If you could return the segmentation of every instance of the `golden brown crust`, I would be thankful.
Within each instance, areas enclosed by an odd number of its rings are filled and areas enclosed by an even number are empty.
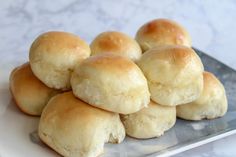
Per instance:
[[[11,89],[10,87],[10,91],[14,102],[19,110],[25,114],[29,116],[38,116],[38,115],[30,113],[22,107],[21,106],[20,104],[19,106],[20,102],[19,104],[16,99],[11,90]]]
[[[10,89],[12,93],[14,99],[18,107],[25,113],[31,115],[40,115],[44,106],[45,106],[48,100],[53,96],[60,92],[46,86],[39,80],[34,76],[31,70],[29,63],[26,63],[18,67],[13,70],[10,76]]]
[[[225,95],[225,90],[223,86],[219,80],[214,76],[214,74],[208,72],[204,72],[203,74],[204,82],[204,87],[202,92],[199,98],[191,103],[183,104],[179,106],[177,106],[177,116],[180,118],[188,120],[193,120],[212,119],[222,117],[226,112],[228,107],[226,93]]]
[[[174,106],[185,103],[190,102],[198,98],[203,88],[203,78],[202,73],[204,69],[201,61],[197,54],[190,48],[184,46],[176,45],[166,45],[151,49],[145,52],[137,63],[142,70],[148,81],[150,91],[152,100],[162,105]]]
[[[79,65],[83,67],[84,65],[92,67],[96,67],[97,69],[101,69],[112,72],[117,71],[125,73],[131,69],[136,68],[138,68],[137,67],[134,62],[133,62],[128,59],[118,55],[114,55],[109,53],[105,53],[103,54],[94,56],[89,58],[85,60]]]
[[[219,80],[217,79],[215,75],[209,72],[205,71],[204,72],[203,74],[204,78],[203,76],[204,80],[204,91],[206,91],[206,92],[212,89],[220,87],[219,86],[219,84],[221,84]]]
[[[104,32],[98,35],[92,42],[90,46],[91,48],[92,55],[103,53],[112,53],[124,56],[129,58],[135,61],[139,59],[141,56],[142,52],[140,47],[136,41],[127,35],[120,32],[110,31],[108,32]]]
[[[48,104],[45,108],[40,119],[38,132],[40,137],[46,144],[59,153],[64,156],[70,157],[74,156],[89,157],[96,156],[102,153],[103,149],[104,143],[109,142],[115,142],[120,143],[124,139],[125,133],[124,128],[119,118],[118,114],[110,112],[97,108],[93,107],[78,99],[74,97],[73,92],[67,92],[58,95],[51,99]]]
[[[56,97],[50,102],[51,104],[52,105],[48,105],[47,108],[44,112],[45,115],[42,120],[49,118],[51,114],[49,113],[52,111],[56,111],[58,117],[65,118],[66,122],[67,120],[69,121],[73,119],[78,115],[79,115],[84,118],[83,120],[87,121],[91,121],[93,124],[93,118],[95,117],[100,118],[98,117],[108,118],[108,119],[115,115],[114,113],[97,108],[91,106],[77,98],[73,95],[71,91],[70,92],[66,92],[61,94]],[[61,109],[62,107],[63,109],[63,110]],[[64,105],[67,104],[69,105]]]
[[[95,38],[94,43],[97,39],[98,41],[98,47],[99,47],[105,51],[117,51],[121,49],[122,49],[123,44],[127,44],[128,38],[124,38],[123,39],[124,35],[118,32],[105,32],[99,35],[99,36]],[[93,47],[93,43],[92,41],[91,47]]]
[[[128,59],[124,57],[117,55],[109,53],[105,53],[93,56],[83,61],[75,70],[72,75],[71,80],[71,84],[73,92],[76,96],[86,102],[95,106],[109,111],[126,114],[138,111],[149,103],[150,95],[148,89],[147,81],[142,72],[135,63]]]
[[[70,77],[71,73],[76,65],[86,58],[90,56],[90,49],[86,42],[81,39],[77,36],[70,33],[64,32],[46,32],[38,37],[32,44],[30,49],[29,58],[31,67],[33,72],[36,77],[49,87],[52,88],[64,90],[70,90]]]
[[[59,54],[64,53],[68,53],[68,49],[69,50],[74,50],[69,52],[70,53],[75,53],[76,55],[80,54],[82,58],[86,58],[89,56],[85,53],[81,53],[81,50],[85,49],[86,51],[88,48],[88,47],[86,43],[77,36],[73,34],[65,32],[53,31],[49,32],[47,32],[42,34],[33,42],[31,48],[30,46],[30,51],[47,51],[47,53],[54,53]],[[62,51],[66,49],[67,51]]]
[[[151,57],[156,58],[159,60],[167,61],[171,64],[174,64],[178,66],[185,66],[189,63],[190,63],[192,59],[195,59],[198,64],[201,65],[201,60],[198,59],[198,57],[196,57],[196,54],[193,49],[184,46],[178,45],[169,45],[167,46],[163,46],[157,47],[151,50],[144,54],[145,55],[151,55]],[[160,52],[162,53],[157,53]]]
[[[136,39],[139,43],[143,50],[144,51],[145,51],[151,48],[162,45],[182,45],[186,46],[191,47],[191,40],[189,35],[187,31],[181,26],[177,23],[173,21],[165,19],[157,19],[149,22],[143,25],[138,31],[136,35]]]

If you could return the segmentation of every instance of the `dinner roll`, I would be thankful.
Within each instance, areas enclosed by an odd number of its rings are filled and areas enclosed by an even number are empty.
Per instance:
[[[60,154],[66,157],[95,157],[103,153],[104,143],[108,142],[115,143],[119,143],[123,140],[125,136],[125,132],[123,124],[121,122],[118,114],[102,110],[91,106],[80,100],[75,98],[71,91],[66,93],[60,94],[52,98],[47,105],[43,111],[39,124],[38,133],[41,140],[49,146]]]
[[[228,105],[224,87],[221,83],[213,74],[208,72],[204,72],[203,74],[204,80],[204,86],[203,91],[198,99],[193,102],[177,106],[177,116],[184,119],[189,120],[213,119],[216,118],[221,117],[226,113]]]
[[[143,51],[145,51],[151,48],[156,47],[163,45],[183,45],[189,47],[191,47],[191,39],[189,33],[181,26],[177,23],[173,21],[166,19],[155,19],[145,24],[140,28],[139,29],[136,35],[136,39],[140,45]]]
[[[54,89],[52,89],[43,84],[43,83],[34,76],[31,70],[29,63],[26,63],[16,68],[11,72],[10,79],[10,89],[17,106],[25,113],[31,115],[41,115],[41,113],[44,107],[49,100],[50,98],[59,93],[59,91]]]
[[[151,101],[147,108],[144,108],[141,110],[132,114],[122,115],[121,114],[121,119],[124,125],[126,130],[126,134],[132,137],[144,139],[149,138],[158,137],[164,134],[164,131],[166,131],[170,129],[175,124],[176,120],[176,109],[175,107],[167,106],[163,106]]]
[[[110,31],[108,32],[104,32],[98,35],[93,41],[90,46],[91,48],[91,55],[93,55],[103,53],[113,53],[127,57],[134,61],[136,61],[141,57],[142,51],[138,43],[133,39],[127,35],[120,32]]]
[[[193,49],[184,46],[174,45],[170,45],[168,46],[164,46],[152,49],[144,53],[138,63],[139,66],[142,70],[148,81],[149,88],[151,95],[151,99],[157,103],[162,105],[175,106],[181,104],[190,102],[195,100],[199,97],[201,92],[203,88],[203,78],[202,74],[203,70],[203,65],[200,59]]]
[[[90,49],[88,45],[82,40],[79,37],[69,33],[63,32],[48,32],[39,36],[32,44],[30,50],[29,57],[30,63],[32,70],[35,75],[39,79],[49,87],[57,89],[67,90],[70,89],[70,77],[75,65],[77,64],[90,55]]]
[[[71,79],[71,83],[73,92],[77,97],[90,104],[95,106],[106,110],[124,114],[132,113],[137,111],[148,105],[150,97],[148,89],[147,81],[142,72],[135,63],[127,58],[109,53],[104,53],[102,54],[93,56],[83,61],[75,70],[72,75]]]

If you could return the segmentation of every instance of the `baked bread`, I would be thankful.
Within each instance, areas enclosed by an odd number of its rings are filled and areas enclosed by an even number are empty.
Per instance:
[[[119,143],[124,140],[125,135],[125,131],[118,114],[106,111],[93,107],[78,99],[74,97],[73,92],[65,92],[67,93],[60,94],[52,98],[47,105],[43,111],[39,124],[38,132],[40,139],[50,147],[56,151],[63,156],[68,157],[95,157],[103,153],[104,143],[108,142],[115,143]]]
[[[102,53],[112,53],[124,56],[129,58],[134,61],[136,61],[141,57],[142,53],[142,51],[138,43],[133,39],[127,35],[123,33],[119,32],[111,31],[107,31],[109,32],[104,32],[98,35],[92,42],[90,46],[91,50],[91,55],[94,55]]]
[[[61,91],[50,88],[45,85],[33,75],[29,63],[26,63],[16,68],[11,72],[10,77],[10,90],[15,101],[17,106],[25,113],[31,115],[39,116],[50,98],[59,93]]]
[[[121,114],[121,119],[125,127],[126,133],[128,135],[132,137],[143,139],[149,138],[158,137],[164,134],[164,132],[168,130],[172,127],[173,127],[176,121],[176,107],[168,106],[163,106],[156,103],[152,101],[151,100],[149,106],[141,110],[132,114],[122,115]]]
[[[148,88],[147,81],[142,72],[136,64],[129,59],[121,56],[108,53],[104,53],[98,55],[92,56],[81,63],[75,70],[72,75],[71,80],[72,89],[75,96],[88,103],[102,109],[110,111],[119,113],[126,114],[132,113],[137,111],[148,105],[150,98],[150,94]]]
[[[228,105],[224,87],[221,83],[213,74],[208,72],[204,72],[203,74],[204,78],[204,87],[203,91],[198,99],[192,102],[186,104],[180,105],[177,108],[177,116],[180,118],[188,120],[193,120],[212,119],[220,117],[221,117],[226,113]]]
[[[136,39],[140,45],[143,51],[144,52],[152,48],[164,45],[183,45],[189,47],[191,47],[191,39],[189,34],[182,26],[175,22],[171,20],[165,19],[155,19],[145,24],[140,28],[139,29],[136,35]]]
[[[79,37],[69,33],[63,32],[48,32],[39,36],[32,44],[30,50],[29,57],[30,63],[32,70],[36,77],[49,87],[57,89],[66,90],[70,89],[70,77],[75,65],[79,63],[84,59],[90,56],[90,50],[89,46],[82,40]]]
[[[200,59],[193,49],[184,46],[176,45],[169,45],[155,48],[145,52],[141,58],[138,62],[139,67],[141,68],[148,81],[149,88],[151,95],[151,99],[157,103],[162,105],[175,106],[177,105],[191,102],[197,99],[200,95],[202,91],[203,87],[203,78],[202,73],[204,68],[202,63]]]

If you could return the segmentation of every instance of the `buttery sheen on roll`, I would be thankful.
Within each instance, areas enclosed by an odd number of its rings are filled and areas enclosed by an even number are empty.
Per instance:
[[[163,105],[174,106],[185,103],[188,103],[197,99],[200,95],[202,91],[203,87],[203,76],[202,74],[204,69],[202,63],[200,59],[193,49],[183,46],[176,45],[170,46],[164,46],[152,49],[144,53],[138,63],[139,66],[142,70],[148,81],[149,88],[151,95],[151,99],[157,103]]]
[[[57,89],[67,90],[70,89],[70,79],[71,73],[76,65],[86,58],[90,56],[90,50],[89,46],[82,40],[78,36],[65,32],[48,32],[39,36],[32,44],[30,50],[29,57],[30,63],[32,70],[36,77],[49,87]]]
[[[114,112],[125,114],[132,113],[137,111],[148,105],[150,98],[150,94],[148,90],[148,86],[147,81],[142,72],[136,64],[129,59],[125,57],[120,56],[109,53],[105,53],[93,56],[92,56],[81,63],[75,70],[72,75],[71,80],[72,89],[75,96],[90,104],[103,109]]]
[[[163,106],[156,103],[152,101],[151,100],[149,106],[141,110],[132,114],[122,115],[121,114],[121,119],[124,125],[126,130],[126,134],[132,137],[143,139],[149,138],[158,137],[164,134],[164,132],[168,130],[172,127],[173,127],[176,121],[176,107],[168,106]]]
[[[52,98],[47,105],[43,111],[42,115],[40,119],[38,131],[40,139],[50,147],[56,151],[60,154],[66,157],[95,157],[103,153],[104,143],[109,142],[114,143],[118,143],[122,142],[125,137],[125,132],[124,127],[119,118],[119,114],[106,111],[92,106],[87,104],[79,99],[75,98],[72,92],[65,92],[67,93],[60,94]]]
[[[185,104],[177,106],[177,116],[184,119],[189,120],[193,120],[212,119],[222,117],[226,112],[228,107],[227,100],[224,87],[221,83],[213,74],[208,72],[204,72],[203,74],[204,78],[204,87],[203,91],[198,99],[190,103]]]
[[[143,25],[138,31],[136,35],[136,39],[140,45],[143,51],[149,50],[149,49],[160,46],[165,45],[183,45],[189,47],[191,47],[191,39],[189,34],[182,26],[175,22],[167,19],[155,19]]]
[[[16,68],[11,72],[10,79],[10,89],[13,97],[17,106],[25,113],[31,115],[41,115],[41,113],[43,109],[49,100],[50,98],[59,93],[59,91],[48,87],[45,85],[33,75],[29,63],[26,63]]]
[[[94,55],[102,53],[112,53],[130,58],[131,60],[136,61],[141,57],[142,53],[142,51],[138,43],[133,39],[127,35],[123,33],[119,32],[111,31],[107,31],[109,32],[104,32],[98,35],[92,42],[90,46],[91,48],[91,55]]]

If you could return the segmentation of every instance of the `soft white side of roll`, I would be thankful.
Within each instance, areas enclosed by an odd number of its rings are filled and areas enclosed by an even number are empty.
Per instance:
[[[147,81],[142,72],[136,64],[129,59],[121,56],[108,53],[92,56],[84,61],[77,67],[72,75],[71,82],[73,92],[77,97],[90,104],[103,109],[114,112],[125,114],[132,113],[137,111],[148,105],[150,98],[150,94],[148,88]]]
[[[175,45],[176,46],[164,46],[149,50],[150,51],[145,52],[141,58],[138,62],[139,67],[141,68],[148,81],[149,88],[151,95],[151,99],[156,102],[162,105],[175,106],[181,104],[190,102],[196,100],[200,95],[202,91],[203,87],[203,78],[202,73],[204,68],[202,63],[200,59],[193,49],[187,47]]]
[[[121,115],[121,119],[124,125],[126,130],[126,134],[132,137],[143,139],[149,138],[158,137],[164,134],[164,132],[168,130],[173,127],[176,121],[176,107],[167,106],[163,106],[158,104],[151,101],[148,107],[144,108],[141,110],[132,114],[125,115]]]
[[[204,75],[204,87],[203,91],[198,99],[193,102],[177,106],[177,116],[184,119],[189,120],[193,120],[212,119],[222,117],[227,111],[228,106],[227,101],[227,99],[224,87],[221,83],[213,74],[208,72],[204,72],[203,77]]]
[[[63,156],[68,157],[95,157],[103,153],[104,143],[109,142],[114,143],[118,143],[122,142],[125,136],[125,132],[123,124],[121,122],[118,114],[106,111],[93,107],[78,99],[74,97],[73,92],[65,92],[67,93],[60,94],[51,99],[48,104],[43,111],[42,115],[40,119],[38,132],[40,137],[43,142]]]

